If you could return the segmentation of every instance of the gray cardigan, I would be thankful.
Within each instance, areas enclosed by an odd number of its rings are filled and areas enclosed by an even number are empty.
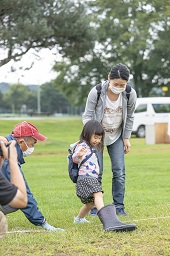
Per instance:
[[[99,100],[97,105],[96,107],[97,97],[97,91],[95,87],[92,88],[87,98],[85,110],[82,116],[83,124],[92,119],[94,119],[100,122],[102,121],[104,113],[104,109],[106,104],[106,100],[107,90],[109,83],[109,81],[105,81],[103,82],[102,83],[102,88]],[[123,100],[123,130],[122,134],[123,138],[130,138],[132,131],[133,127],[134,115],[135,106],[137,97],[136,92],[132,87],[131,89],[129,100],[128,100],[126,96],[126,91],[122,92]]]

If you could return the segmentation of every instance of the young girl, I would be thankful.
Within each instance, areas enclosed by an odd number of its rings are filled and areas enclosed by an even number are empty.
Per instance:
[[[90,120],[85,124],[81,134],[80,139],[76,146],[72,157],[74,162],[80,166],[79,171],[79,175],[77,180],[76,189],[76,193],[79,198],[84,205],[80,210],[78,214],[74,219],[74,223],[83,223],[88,222],[85,217],[92,208],[96,206],[98,212],[97,214],[99,218],[103,225],[103,228],[108,231],[128,231],[136,229],[136,224],[127,224],[123,223],[117,218],[116,214],[116,210],[114,204],[104,206],[103,197],[103,193],[101,185],[98,180],[99,171],[99,167],[98,158],[96,154],[96,149],[99,150],[103,148],[103,143],[104,131],[102,125],[98,121],[94,120]],[[82,165],[81,163],[86,157],[88,159]],[[91,157],[87,156],[91,155]]]
[[[78,223],[89,222],[84,218],[93,207],[95,205],[98,211],[100,209],[104,206],[103,199],[103,192],[100,184],[98,180],[99,171],[99,167],[98,160],[96,153],[96,149],[102,149],[103,145],[103,140],[104,132],[103,128],[99,122],[94,120],[91,120],[86,123],[84,127],[80,136],[80,139],[75,149],[72,157],[74,162],[80,164],[86,157],[92,153],[91,157],[85,162],[81,165],[79,170],[79,174],[76,186],[76,193],[79,198],[84,205],[80,210],[78,216],[74,218],[74,223]]]

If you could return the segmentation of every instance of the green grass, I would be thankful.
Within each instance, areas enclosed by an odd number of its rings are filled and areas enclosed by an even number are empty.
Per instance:
[[[133,222],[137,224],[138,229],[129,233],[120,233],[104,232],[98,217],[86,217],[92,223],[81,225],[73,225],[73,218],[78,212],[82,205],[75,193],[75,186],[68,177],[67,168],[67,149],[70,143],[77,141],[82,128],[82,124],[81,120],[50,120],[36,120],[30,121],[37,126],[40,132],[48,137],[47,141],[38,143],[32,156],[25,159],[26,163],[23,167],[25,177],[38,203],[39,208],[50,224],[67,229],[64,233],[58,232],[47,232],[31,224],[26,218],[20,210],[7,216],[9,231],[26,230],[33,230],[29,233],[8,233],[0,242],[0,256],[5,256],[20,255],[18,256],[33,255],[49,256],[56,255],[102,255],[100,256],[114,255],[123,256],[170,255],[170,168],[169,153],[170,155],[170,145],[166,144],[146,145],[145,139],[131,138],[131,152],[125,156],[127,173],[126,180],[126,187],[125,202],[126,210],[129,216],[119,218],[125,222]],[[111,174],[110,163],[106,150],[105,152],[105,168],[103,178],[104,202],[107,204],[112,203],[111,188]],[[0,134],[3,135],[10,133],[14,125],[21,121],[4,121],[0,120]]]

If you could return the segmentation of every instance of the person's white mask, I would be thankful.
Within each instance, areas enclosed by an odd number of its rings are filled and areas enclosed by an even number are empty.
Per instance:
[[[115,94],[119,94],[123,92],[123,90],[124,92],[126,87],[120,88],[114,86],[110,84],[109,83],[109,87],[111,91]]]
[[[33,153],[34,149],[34,147],[28,147],[27,143],[24,141],[25,145],[26,143],[27,149],[27,150],[23,152],[23,156],[25,157],[29,156]]]

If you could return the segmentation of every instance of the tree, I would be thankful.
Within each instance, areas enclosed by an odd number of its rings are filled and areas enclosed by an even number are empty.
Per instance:
[[[30,108],[30,106],[26,103],[30,100],[28,99],[34,99],[35,102],[35,95],[30,91],[28,87],[21,84],[13,84],[10,88],[10,90],[4,95],[3,99],[4,103],[5,101],[4,108],[10,109],[12,112],[13,113],[19,112],[20,114],[23,105],[26,105],[26,109]]]
[[[3,99],[3,95],[1,91],[0,92],[0,112],[3,112],[4,104]]]
[[[47,113],[52,114],[56,112],[57,113],[66,113],[68,112],[68,108],[70,108],[70,105],[68,101],[56,88],[52,82],[48,82],[50,83],[46,83],[41,86],[41,94],[40,92],[41,98],[41,111]]]
[[[74,59],[80,56],[83,56],[88,49],[92,47],[94,36],[89,26],[88,15],[83,4],[79,1],[69,0],[21,0],[0,0],[0,48],[4,53],[4,57],[1,59],[0,66],[7,64],[11,60],[17,61],[21,59],[21,57],[31,49],[37,50],[44,48],[51,48],[56,47],[57,51],[62,55]]]
[[[108,73],[111,67],[117,63],[121,62],[125,64],[129,67],[133,77],[138,96],[148,96],[153,87],[159,87],[163,84],[166,84],[169,78],[170,70],[169,59],[170,45],[168,44],[170,33],[170,17],[169,12],[170,4],[168,0],[159,1],[157,0],[148,0],[144,2],[135,0],[124,0],[120,1],[116,0],[112,1],[97,0],[89,2],[89,7],[91,11],[91,17],[94,29],[98,37],[94,48],[89,50],[87,54],[83,57],[66,62],[65,60],[61,63],[57,63],[54,68],[59,73],[56,79],[56,83],[63,92],[78,105],[83,104],[90,88],[102,80],[107,78]],[[76,98],[78,93],[79,99]]]

